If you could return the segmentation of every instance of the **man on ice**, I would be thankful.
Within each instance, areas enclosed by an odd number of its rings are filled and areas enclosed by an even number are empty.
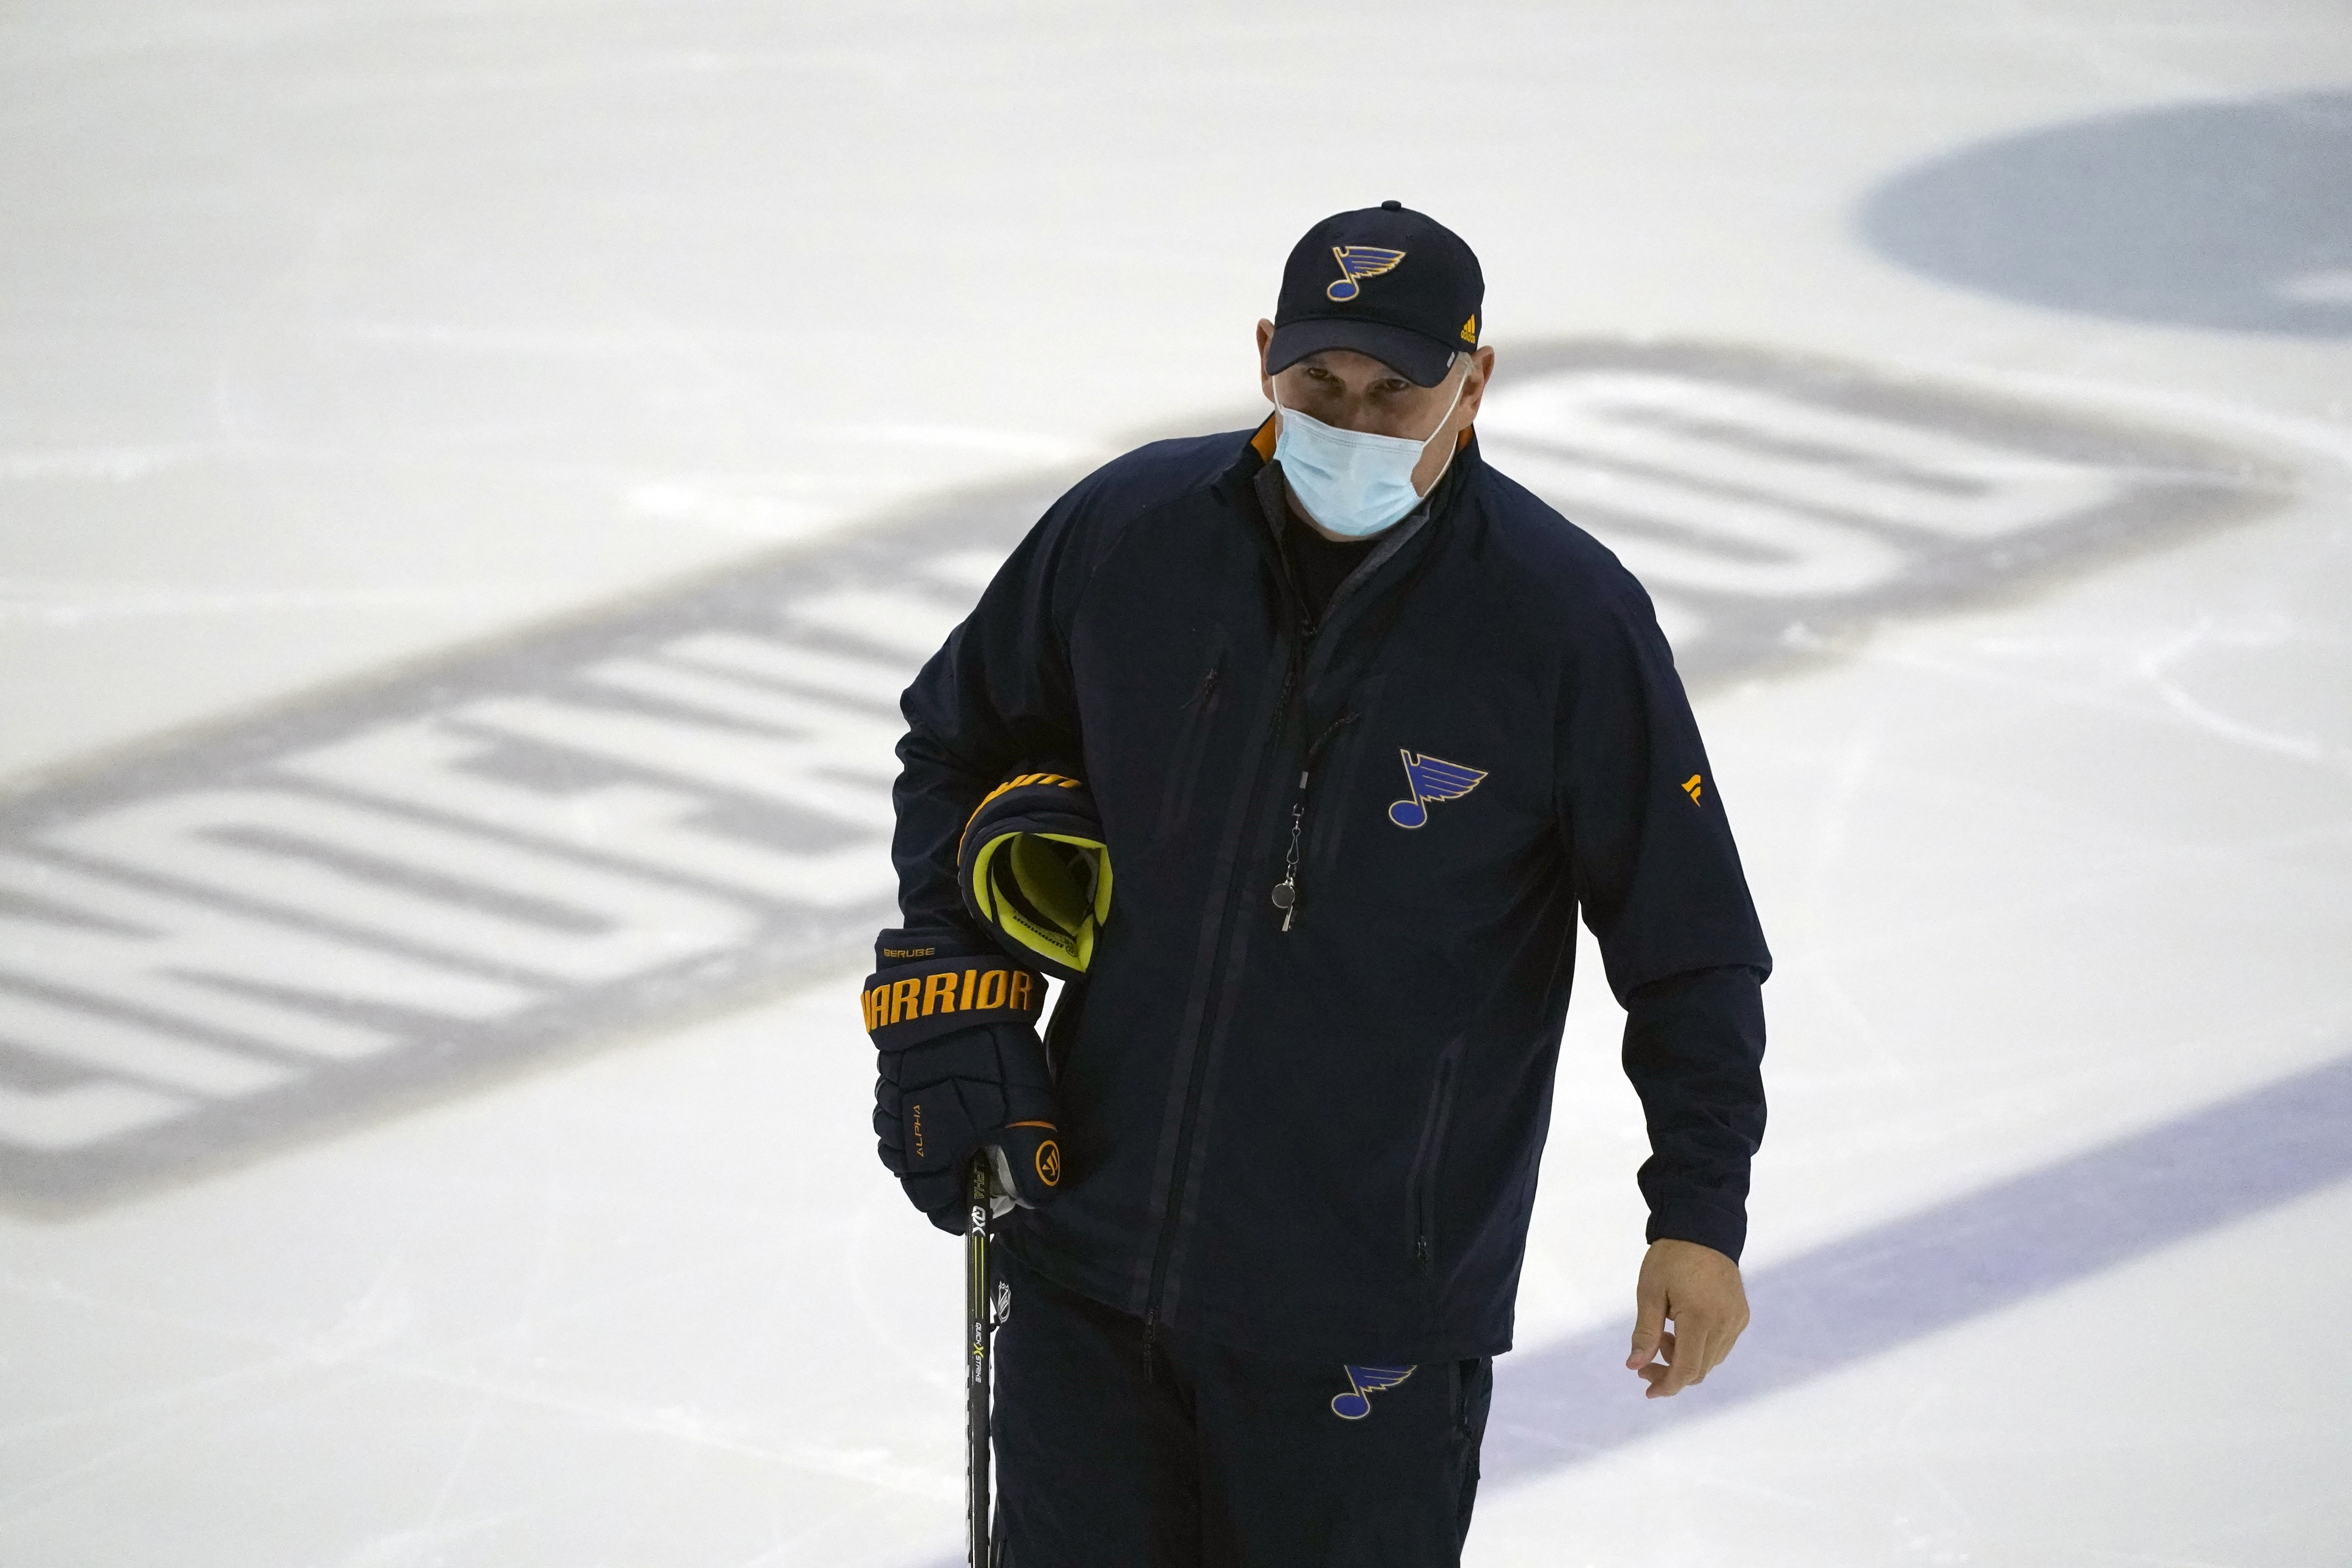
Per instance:
[[[1288,258],[1275,321],[1258,323],[1261,384],[1275,410],[1257,430],[1150,444],[1091,474],[1044,516],[906,695],[895,847],[904,926],[882,933],[864,1005],[882,1058],[876,1119],[884,1160],[934,1223],[961,1231],[970,1162],[984,1157],[1010,1192],[997,1261],[1013,1309],[998,1337],[996,1561],[1013,1567],[1455,1563],[1469,1523],[1495,1355],[1506,1351],[1582,913],[1627,1018],[1623,1063],[1643,1102],[1654,1152],[1637,1174],[1651,1213],[1629,1365],[1662,1397],[1705,1378],[1747,1322],[1738,1269],[1749,1163],[1763,1128],[1761,984],[1771,965],[1697,730],[1645,593],[1606,549],[1481,458],[1473,426],[1493,372],[1476,258],[1443,226],[1392,201],[1316,224]],[[1069,981],[1043,1042],[1034,1029],[1047,973]]]

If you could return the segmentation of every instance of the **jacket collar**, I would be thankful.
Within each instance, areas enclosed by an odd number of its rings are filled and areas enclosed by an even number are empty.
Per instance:
[[[1458,437],[1455,456],[1431,492],[1403,519],[1381,532],[1363,561],[1335,591],[1322,616],[1322,624],[1328,626],[1346,605],[1389,563],[1412,544],[1433,532],[1431,522],[1451,519],[1458,510],[1472,471],[1480,461],[1473,429],[1465,428]],[[1276,441],[1271,415],[1251,436],[1230,477],[1252,492],[1279,570],[1288,571],[1282,539],[1289,519],[1288,497],[1277,465],[1271,457]]]

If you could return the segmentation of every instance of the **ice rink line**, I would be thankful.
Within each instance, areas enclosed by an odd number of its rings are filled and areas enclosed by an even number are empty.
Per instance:
[[[1496,1409],[1510,1415],[1490,1427],[1481,1461],[1486,1479],[1506,1485],[1810,1380],[1965,1321],[1990,1314],[2352,1176],[2352,1053],[2253,1090],[1756,1270],[1747,1280],[1756,1326],[1706,1385],[1706,1399],[1685,1402],[1629,1399],[1625,1385],[1626,1330],[1614,1324],[1498,1360]]]
[[[859,946],[889,912],[888,825],[898,689],[959,619],[990,569],[1068,479],[1066,475],[959,498],[844,540],[775,553],[694,585],[379,683],[290,708],[0,804],[0,1196],[38,1207],[87,1204],[215,1158],[592,1037],[611,1035],[783,979]],[[1654,590],[1685,673],[1700,680],[1765,670],[1887,616],[1962,603],[2040,571],[2245,514],[2291,489],[2292,479],[2203,441],[1954,391],[1858,367],[1718,346],[1583,342],[1520,348],[1479,426],[1495,461],[1611,543]]]

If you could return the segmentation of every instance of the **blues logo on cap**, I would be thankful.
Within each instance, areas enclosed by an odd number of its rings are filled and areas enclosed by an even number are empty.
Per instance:
[[[1325,291],[1329,300],[1342,302],[1355,299],[1361,292],[1360,279],[1382,275],[1395,268],[1405,258],[1405,251],[1364,246],[1332,247],[1332,253],[1340,267],[1342,276],[1328,285]]]

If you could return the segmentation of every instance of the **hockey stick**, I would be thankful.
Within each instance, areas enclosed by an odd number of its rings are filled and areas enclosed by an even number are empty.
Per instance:
[[[984,1149],[971,1160],[969,1181],[966,1244],[967,1427],[969,1552],[969,1568],[991,1568],[991,1340],[995,1319],[989,1298],[989,1229],[992,1195],[989,1152]]]

